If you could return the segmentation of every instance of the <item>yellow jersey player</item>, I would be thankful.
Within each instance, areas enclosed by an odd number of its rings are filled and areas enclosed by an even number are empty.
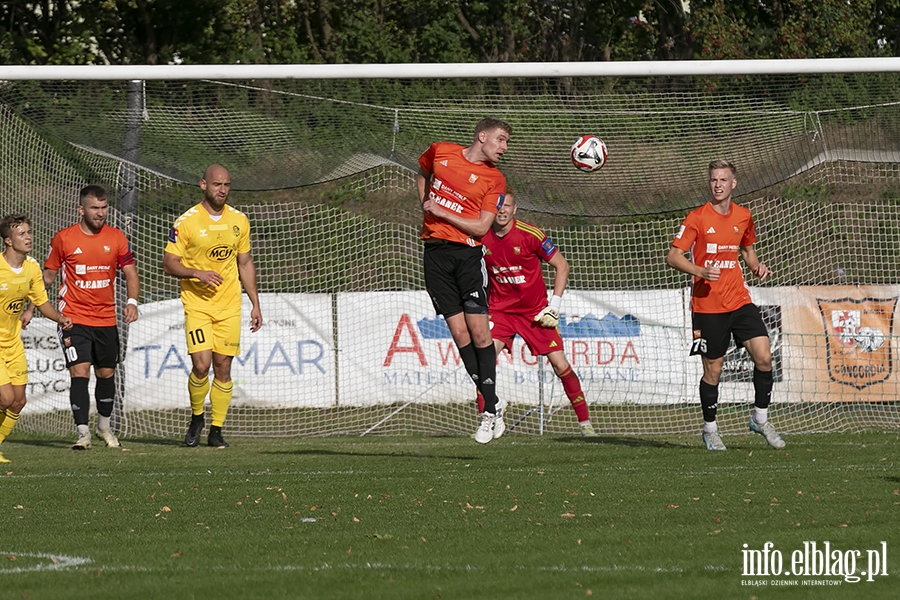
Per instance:
[[[211,424],[207,445],[220,448],[229,446],[222,437],[222,429],[233,394],[231,367],[234,357],[240,353],[240,338],[242,299],[241,285],[252,303],[250,326],[253,333],[262,326],[262,318],[257,290],[256,271],[250,253],[250,225],[246,215],[226,204],[231,184],[229,172],[221,165],[210,165],[199,183],[205,199],[179,217],[170,230],[163,260],[163,271],[180,279],[181,299],[184,307],[186,342],[192,365],[188,386],[192,417],[185,439],[186,446],[197,447],[204,424],[204,405],[208,393],[211,407]],[[210,386],[209,375],[210,366],[214,376]]]
[[[40,266],[36,260],[26,254],[32,250],[33,241],[29,219],[24,215],[9,215],[0,220],[0,233],[4,246],[3,258],[0,262],[0,304],[4,309],[0,314],[0,445],[4,441],[18,421],[19,415],[26,403],[26,385],[28,380],[25,350],[20,336],[23,310],[29,301],[45,316],[57,322],[65,331],[73,327],[71,318],[61,316],[48,300]],[[0,452],[0,462],[8,462]]]

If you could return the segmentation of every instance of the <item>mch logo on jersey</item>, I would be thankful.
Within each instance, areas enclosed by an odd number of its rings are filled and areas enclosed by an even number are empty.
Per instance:
[[[207,251],[206,256],[211,260],[219,262],[223,262],[226,261],[234,255],[234,248],[229,245],[221,244],[212,247]]]
[[[174,243],[178,242],[177,241],[178,235],[178,231],[175,227],[171,227],[169,230],[168,235],[168,241]]]
[[[853,299],[849,298],[833,299],[816,299],[823,319],[827,343],[827,360],[829,375],[833,381],[860,389],[887,380],[892,373],[892,350],[889,341],[892,335],[894,309],[897,302],[897,297],[884,299],[873,298]]]
[[[4,307],[5,312],[10,315],[17,315],[21,313],[24,307],[26,300],[25,298],[20,298],[18,299],[14,299],[9,301]]]

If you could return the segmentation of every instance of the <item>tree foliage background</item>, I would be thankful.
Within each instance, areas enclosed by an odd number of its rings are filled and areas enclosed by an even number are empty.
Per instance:
[[[8,0],[0,4],[0,62],[7,64],[35,64],[304,63],[488,62],[798,58],[818,58],[897,55],[900,48],[900,0],[571,0],[191,0]]]

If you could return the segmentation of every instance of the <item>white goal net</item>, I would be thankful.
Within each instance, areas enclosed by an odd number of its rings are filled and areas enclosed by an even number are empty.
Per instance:
[[[35,257],[42,262],[54,231],[77,222],[77,191],[89,182],[110,189],[110,223],[124,229],[132,241],[142,283],[140,320],[123,329],[116,425],[123,436],[183,436],[189,417],[186,349],[177,283],[160,269],[167,232],[175,217],[202,198],[196,183],[209,163],[222,163],[232,174],[232,204],[249,216],[265,326],[255,334],[246,329],[233,368],[235,392],[225,431],[232,435],[469,434],[476,425],[473,390],[442,318],[436,317],[423,285],[415,161],[433,140],[470,144],[474,124],[485,115],[503,118],[514,127],[509,151],[499,165],[518,194],[519,217],[546,230],[572,266],[560,327],[569,360],[580,377],[596,429],[606,435],[663,434],[699,430],[699,357],[689,357],[690,325],[688,278],[665,266],[664,257],[685,213],[706,201],[706,165],[722,156],[738,165],[738,201],[753,210],[758,232],[757,252],[776,274],[762,286],[747,281],[769,327],[775,366],[772,418],[784,433],[899,428],[896,318],[900,284],[900,78],[896,73],[814,75],[445,79],[55,81],[38,79],[0,82],[0,213],[27,213],[35,234]],[[507,420],[513,433],[577,433],[575,415],[553,371],[517,341],[511,353],[498,358],[498,393],[510,402]],[[37,317],[23,334],[30,364],[28,403],[19,426],[24,430],[71,434],[67,375],[52,323]],[[726,433],[744,432],[752,400],[751,363],[742,350],[729,350],[720,391],[719,427]],[[585,133],[598,135],[609,145],[609,163],[597,173],[585,174],[573,169],[567,152],[573,140]]]

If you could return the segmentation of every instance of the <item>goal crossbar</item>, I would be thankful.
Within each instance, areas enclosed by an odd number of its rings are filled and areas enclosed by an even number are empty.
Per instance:
[[[900,70],[900,57],[869,57],[864,58],[662,61],[541,62],[499,63],[406,63],[384,64],[290,64],[268,65],[235,64],[183,65],[56,65],[34,66],[0,65],[0,80],[188,80],[211,79],[234,80],[269,79],[385,79],[551,77],[702,76],[896,72]]]

